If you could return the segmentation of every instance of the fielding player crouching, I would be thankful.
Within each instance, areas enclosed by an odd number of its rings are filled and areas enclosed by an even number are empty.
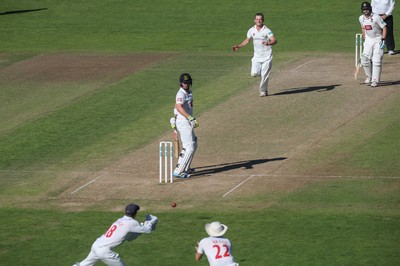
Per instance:
[[[94,266],[99,260],[107,265],[112,266],[124,266],[125,264],[120,257],[113,249],[124,243],[126,240],[131,241],[135,239],[143,233],[150,233],[154,230],[156,225],[158,222],[158,218],[150,214],[147,215],[145,223],[140,223],[134,219],[140,208],[138,205],[132,203],[125,206],[125,215],[113,223],[105,233],[98,238],[93,244],[90,252],[86,259],[73,265],[74,266]]]
[[[198,244],[196,248],[196,252],[195,257],[196,261],[200,261],[204,254],[206,255],[209,262],[210,266],[239,266],[239,264],[235,262],[232,254],[232,250],[231,241],[223,236],[226,232],[228,228],[227,226],[216,221],[205,225],[205,230],[209,236],[202,239]]]

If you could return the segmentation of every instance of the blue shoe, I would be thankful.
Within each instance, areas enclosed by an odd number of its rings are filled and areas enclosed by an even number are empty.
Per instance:
[[[188,178],[191,176],[184,172],[180,174],[174,173],[173,172],[173,176],[177,178],[184,178],[182,179]]]

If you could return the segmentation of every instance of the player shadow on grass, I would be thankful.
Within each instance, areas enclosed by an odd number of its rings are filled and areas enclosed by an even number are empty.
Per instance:
[[[9,11],[1,12],[0,15],[4,15],[19,14],[23,13],[34,12],[38,11],[47,10],[47,8],[38,8],[40,9],[35,9],[21,10],[17,10]]]
[[[198,167],[196,167],[196,172],[191,175],[191,176],[195,177],[196,176],[200,176],[210,174],[214,174],[237,169],[244,168],[245,170],[249,169],[253,169],[254,165],[266,163],[275,161],[279,161],[287,159],[286,157],[276,157],[278,158],[266,159],[259,159],[243,161],[213,165]]]
[[[339,86],[341,86],[341,84],[334,84],[336,85],[331,85],[317,86],[307,87],[295,88],[287,89],[283,91],[276,93],[273,94],[273,96],[280,95],[293,94],[310,92],[317,91],[319,92],[324,91],[329,91],[334,89]]]

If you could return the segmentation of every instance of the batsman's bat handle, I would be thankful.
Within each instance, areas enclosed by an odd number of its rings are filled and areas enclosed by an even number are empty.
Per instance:
[[[179,142],[177,141],[175,141],[174,150],[174,157],[177,158],[179,157],[179,151],[180,153],[179,148]]]
[[[180,149],[180,142],[179,138],[178,133],[175,129],[174,132],[174,157],[177,158],[179,157]]]

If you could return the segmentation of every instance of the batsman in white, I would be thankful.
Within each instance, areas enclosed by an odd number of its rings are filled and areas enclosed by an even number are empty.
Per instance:
[[[249,43],[251,39],[253,40],[254,50],[254,55],[252,59],[251,76],[256,77],[261,76],[260,87],[259,86],[260,97],[268,96],[268,85],[272,64],[273,55],[272,52],[272,46],[276,44],[277,40],[272,32],[268,27],[264,25],[264,15],[261,13],[256,13],[254,19],[255,25],[249,29],[247,33],[247,37],[239,44],[232,47],[232,51],[236,51],[245,46]]]
[[[113,223],[106,232],[95,241],[92,246],[89,254],[86,259],[73,265],[74,266],[91,266],[96,264],[100,260],[107,265],[112,266],[125,266],[125,263],[121,259],[118,253],[112,250],[127,241],[131,241],[137,238],[141,234],[146,233],[150,233],[154,230],[159,218],[155,216],[148,214],[144,223],[140,223],[134,219],[140,208],[138,205],[132,203],[125,206],[125,215]]]
[[[385,23],[379,15],[372,13],[372,8],[369,2],[363,2],[361,5],[361,10],[362,14],[359,18],[360,26],[361,24],[362,34],[364,39],[363,52],[361,56],[361,63],[363,67],[364,71],[366,75],[365,83],[371,85],[371,87],[377,87],[380,80],[381,73],[382,69],[382,64],[385,44],[385,40],[387,31]]]
[[[196,248],[196,252],[195,257],[196,261],[200,261],[204,254],[206,255],[209,262],[210,266],[239,266],[239,264],[235,262],[232,253],[232,248],[231,241],[223,236],[226,232],[228,228],[227,226],[217,221],[205,225],[205,230],[209,236],[202,239],[198,244]]]
[[[173,174],[174,177],[183,178],[188,178],[194,170],[190,168],[190,166],[197,148],[197,138],[193,129],[199,126],[199,124],[193,116],[193,97],[191,87],[193,82],[190,73],[182,73],[179,79],[180,88],[176,95],[174,114],[176,126],[176,129],[179,133],[182,145],[182,150],[179,155],[177,164]]]

